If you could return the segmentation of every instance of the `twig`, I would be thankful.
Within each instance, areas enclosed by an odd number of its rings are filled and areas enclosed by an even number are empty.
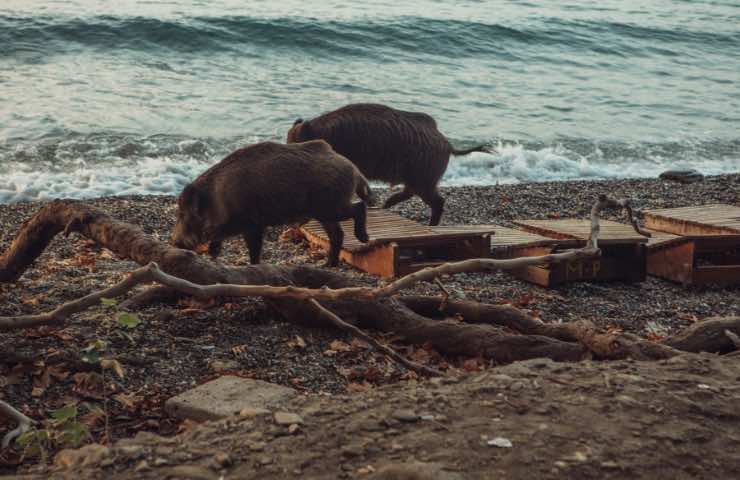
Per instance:
[[[0,400],[0,415],[15,420],[18,424],[17,428],[13,429],[4,436],[1,444],[2,448],[7,448],[13,440],[19,437],[30,430],[35,423],[35,421],[26,416],[4,401]]]
[[[447,290],[439,278],[435,278],[435,282],[440,289],[443,293],[443,298],[440,304],[439,309],[440,311],[444,311],[447,306],[449,297],[450,295],[449,291]]]
[[[152,281],[151,272],[157,264],[151,264],[135,270],[124,280],[108,288],[90,294],[76,300],[65,303],[50,312],[36,315],[25,315],[9,317],[0,317],[0,331],[34,327],[42,325],[61,325],[71,315],[85,310],[99,303],[102,298],[114,298],[124,294],[139,284]]]
[[[355,326],[345,322],[335,314],[321,305],[315,299],[311,299],[307,302],[312,305],[321,315],[328,319],[331,324],[338,328],[349,332],[367,342],[380,351],[410,369],[423,374],[431,376],[442,376],[441,372],[435,369],[417,363],[407,359],[388,347],[382,344]]]

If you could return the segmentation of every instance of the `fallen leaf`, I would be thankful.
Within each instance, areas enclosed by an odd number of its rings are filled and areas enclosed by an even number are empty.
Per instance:
[[[622,334],[624,331],[622,327],[614,325],[611,325],[607,327],[607,333],[610,334],[615,335]]]
[[[353,339],[350,344],[351,347],[355,350],[365,350],[369,348],[369,344],[365,341],[361,339],[357,338],[353,338]]]
[[[190,419],[186,419],[180,423],[178,427],[178,433],[181,433],[190,430],[195,427],[199,425],[199,423],[194,421]]]
[[[648,332],[646,335],[646,339],[653,342],[660,342],[665,339],[665,336],[654,332]]]
[[[237,357],[239,357],[243,355],[243,354],[247,352],[248,348],[246,344],[241,344],[243,345],[238,345],[231,348],[231,352]]]
[[[360,383],[354,382],[349,383],[346,388],[347,392],[352,393],[357,393],[364,392],[372,388],[372,384],[366,381]]]
[[[127,394],[121,393],[113,396],[113,399],[119,403],[127,410],[131,411],[135,411],[138,403],[142,400],[142,397],[137,396],[133,394]]]
[[[481,359],[477,358],[472,358],[464,361],[462,366],[465,371],[472,372],[483,370],[483,366],[481,364]]]
[[[286,229],[280,234],[279,239],[280,242],[285,243],[289,242],[292,243],[299,243],[303,241],[305,237],[300,228],[295,227],[291,227]]]
[[[330,343],[329,349],[336,352],[346,352],[351,351],[351,346],[346,343],[342,341],[338,340],[335,340]]]
[[[296,335],[293,339],[287,342],[288,346],[292,348],[305,348],[307,345],[305,340],[300,336]]]
[[[530,293],[531,292],[528,292],[521,295],[517,302],[519,306],[525,306],[529,305],[532,301],[532,297]]]
[[[101,375],[96,372],[79,372],[72,376],[76,384],[76,386],[72,389],[81,396],[97,399],[101,399],[105,398],[106,389],[104,379]]]
[[[113,370],[117,374],[119,378],[123,379],[125,375],[123,368],[119,362],[115,359],[101,359],[100,364],[103,369]]]

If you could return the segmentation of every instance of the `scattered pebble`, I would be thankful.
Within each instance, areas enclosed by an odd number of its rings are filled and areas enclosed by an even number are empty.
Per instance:
[[[487,445],[496,447],[501,448],[511,448],[513,447],[513,443],[509,439],[502,437],[496,437],[492,439],[487,441]]]

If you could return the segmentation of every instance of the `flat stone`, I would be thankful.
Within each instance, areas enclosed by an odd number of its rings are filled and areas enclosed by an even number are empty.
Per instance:
[[[435,463],[425,463],[412,461],[407,463],[392,463],[383,465],[381,464],[376,473],[366,478],[374,480],[422,479],[427,480],[463,480],[463,476],[459,473],[453,471],[447,470],[443,464]]]
[[[165,409],[170,416],[197,421],[217,420],[238,414],[245,409],[273,409],[296,396],[297,392],[293,389],[258,380],[244,378],[233,376],[223,376],[167,400],[165,404]]]
[[[402,410],[397,410],[392,413],[392,418],[401,422],[412,423],[417,422],[420,418],[418,414],[411,410],[401,409]]]
[[[293,413],[283,412],[276,412],[274,415],[275,422],[279,425],[291,425],[295,424],[299,425],[303,423],[303,419],[298,415]]]

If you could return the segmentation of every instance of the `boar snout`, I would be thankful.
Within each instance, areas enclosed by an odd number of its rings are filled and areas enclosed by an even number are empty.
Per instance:
[[[196,237],[196,236],[187,233],[187,229],[183,226],[181,222],[178,222],[175,227],[173,232],[170,238],[170,243],[177,248],[184,249],[192,250],[200,243]]]

